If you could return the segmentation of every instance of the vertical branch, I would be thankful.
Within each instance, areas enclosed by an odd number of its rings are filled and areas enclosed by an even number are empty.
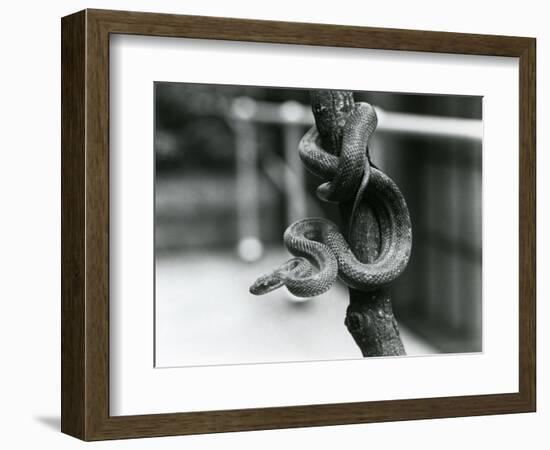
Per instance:
[[[345,323],[348,329],[364,356],[383,356],[404,355],[405,351],[399,333],[397,323],[394,316],[389,288],[368,292],[364,292],[350,289],[350,303],[347,309]],[[343,127],[354,107],[353,93],[349,91],[311,91],[312,108],[317,128],[322,140],[323,147],[332,154],[339,155],[341,147]],[[353,200],[339,204],[344,234],[348,236],[350,246],[356,257],[362,262],[373,262],[380,252],[380,231],[377,219],[366,203],[359,206],[366,209],[357,215],[364,218],[355,222],[354,229],[349,229],[350,217],[353,204]]]

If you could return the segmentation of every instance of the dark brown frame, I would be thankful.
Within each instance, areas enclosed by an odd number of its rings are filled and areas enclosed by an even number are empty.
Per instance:
[[[530,38],[266,21],[99,10],[87,10],[62,18],[62,409],[61,431],[85,440],[94,440],[329,425],[524,412],[536,411],[536,202],[536,124],[535,109],[536,39]],[[109,414],[109,70],[109,34],[126,34],[359,48],[519,57],[520,111],[519,149],[520,171],[519,231],[520,247],[519,270],[519,393],[282,407],[113,417]]]

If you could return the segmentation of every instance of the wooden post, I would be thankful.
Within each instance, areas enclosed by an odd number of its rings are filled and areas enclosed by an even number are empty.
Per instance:
[[[345,323],[349,331],[365,357],[405,355],[405,350],[400,337],[398,327],[393,312],[389,288],[370,292],[364,292],[350,289],[350,303],[347,309]],[[342,133],[343,127],[354,107],[353,93],[349,91],[328,91],[311,91],[312,108],[318,130],[322,140],[323,147],[332,154],[339,155],[342,142]],[[353,229],[349,229],[350,218],[353,200],[339,204],[344,236],[348,237],[349,244],[356,257],[362,262],[373,262],[380,252],[380,234],[379,225],[376,218],[369,207],[364,203],[359,207],[367,209],[357,217],[365,216],[363,221],[355,221]]]

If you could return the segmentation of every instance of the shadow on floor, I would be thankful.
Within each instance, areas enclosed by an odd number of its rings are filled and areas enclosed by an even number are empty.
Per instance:
[[[52,430],[56,431],[60,431],[61,421],[60,417],[58,416],[38,416],[34,418],[37,422]]]

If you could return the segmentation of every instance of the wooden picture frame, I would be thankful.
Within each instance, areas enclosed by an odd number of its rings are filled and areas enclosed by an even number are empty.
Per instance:
[[[536,205],[535,198],[536,187],[535,63],[536,41],[532,38],[281,22],[99,10],[86,10],[62,18],[62,365],[62,432],[86,440],[96,440],[330,425],[510,413],[535,411],[536,405]],[[520,176],[519,207],[519,392],[514,393],[315,405],[127,416],[109,416],[109,38],[110,34],[122,34],[324,46],[514,57],[519,58],[520,102],[519,158]]]

